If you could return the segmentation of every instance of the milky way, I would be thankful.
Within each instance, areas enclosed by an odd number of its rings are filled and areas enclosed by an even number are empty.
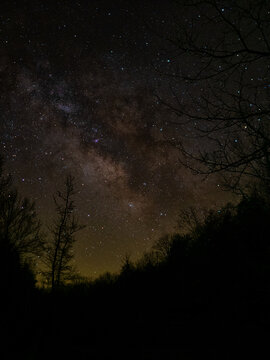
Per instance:
[[[63,185],[66,174],[72,173],[76,179],[78,215],[86,228],[78,237],[76,252],[76,264],[82,274],[94,276],[106,270],[114,271],[119,269],[121,258],[125,253],[130,253],[135,259],[148,249],[160,235],[174,231],[179,210],[190,205],[216,205],[208,190],[216,188],[216,182],[202,183],[179,164],[179,151],[169,141],[182,136],[181,129],[172,128],[169,124],[172,115],[158,103],[155,93],[157,86],[164,92],[165,87],[150,64],[160,58],[157,41],[145,25],[145,20],[163,22],[164,7],[157,11],[152,1],[146,9],[141,5],[134,9],[124,1],[112,2],[101,1],[90,4],[67,2],[42,5],[38,0],[32,8],[10,2],[2,16],[2,45],[0,66],[2,87],[1,104],[1,152],[6,160],[6,169],[12,173],[15,182],[22,194],[36,201],[38,211],[45,227],[52,219],[53,205],[52,194]],[[143,19],[139,23],[140,14],[142,10]]]

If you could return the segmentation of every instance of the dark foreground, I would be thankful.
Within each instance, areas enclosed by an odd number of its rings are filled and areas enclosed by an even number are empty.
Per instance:
[[[249,356],[260,359],[268,358],[270,335],[270,232],[269,224],[270,208],[263,200],[254,198],[241,203],[237,208],[224,209],[221,213],[209,215],[203,225],[197,227],[192,234],[183,236],[177,235],[172,236],[169,250],[162,261],[155,262],[150,256],[136,265],[127,262],[118,276],[108,274],[93,283],[83,283],[59,289],[53,293],[34,288],[30,279],[23,275],[19,278],[10,272],[8,281],[3,279],[3,292],[1,297],[5,300],[1,310],[1,324],[4,331],[1,359],[144,359],[243,359]]]

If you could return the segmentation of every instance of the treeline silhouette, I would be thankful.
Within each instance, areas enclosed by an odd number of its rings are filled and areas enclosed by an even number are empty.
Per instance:
[[[209,211],[203,220],[194,222],[188,232],[168,235],[158,240],[150,251],[137,261],[133,261],[127,255],[118,274],[106,273],[95,280],[79,280],[53,288],[37,288],[31,259],[20,252],[12,233],[12,226],[8,237],[5,231],[7,226],[8,200],[3,194],[9,180],[1,184],[1,222],[0,243],[1,289],[3,304],[1,308],[1,321],[4,332],[2,336],[1,359],[109,359],[113,358],[138,359],[193,359],[206,356],[213,359],[243,358],[246,352],[254,351],[257,356],[269,339],[270,319],[270,226],[270,202],[255,191],[241,200],[237,206],[229,204],[219,211]],[[33,207],[30,214],[34,216]]]

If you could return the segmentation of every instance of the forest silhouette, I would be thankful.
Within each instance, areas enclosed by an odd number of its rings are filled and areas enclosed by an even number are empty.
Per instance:
[[[236,349],[242,354],[253,350],[257,353],[268,340],[269,335],[270,265],[269,229],[270,201],[256,190],[249,195],[244,195],[237,205],[228,204],[219,211],[210,211],[199,221],[192,211],[188,231],[168,235],[156,241],[151,250],[143,255],[140,260],[134,261],[127,255],[118,274],[106,273],[94,280],[74,278],[57,284],[49,282],[47,287],[38,287],[33,262],[35,256],[44,257],[48,249],[45,235],[41,234],[39,222],[32,203],[20,197],[13,187],[11,179],[1,173],[1,212],[0,227],[1,283],[3,304],[1,308],[2,326],[4,330],[2,351],[3,359],[107,359],[111,358],[144,359],[193,359],[203,356],[210,358],[234,358]]]

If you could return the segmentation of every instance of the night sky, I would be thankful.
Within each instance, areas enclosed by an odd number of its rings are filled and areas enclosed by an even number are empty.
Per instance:
[[[62,189],[67,174],[75,175],[78,194],[75,200],[80,220],[87,227],[77,235],[76,254],[76,265],[81,274],[95,277],[105,271],[118,271],[123,256],[129,252],[134,260],[148,250],[156,239],[166,233],[176,231],[177,216],[180,210],[192,205],[202,207],[219,207],[228,197],[219,188],[218,179],[210,179],[204,182],[182,166],[179,161],[181,155],[174,143],[189,131],[170,123],[175,120],[172,114],[157,101],[156,93],[169,99],[169,80],[156,71],[155,67],[169,69],[174,60],[169,51],[164,51],[167,45],[160,34],[167,35],[174,10],[170,1],[100,1],[9,1],[2,8],[0,16],[0,70],[1,98],[0,143],[6,170],[12,174],[14,182],[21,194],[34,200],[45,230],[53,218],[54,205],[52,195],[58,189]],[[189,142],[190,149],[205,146],[194,140]],[[176,91],[184,91],[183,85],[179,84]]]

